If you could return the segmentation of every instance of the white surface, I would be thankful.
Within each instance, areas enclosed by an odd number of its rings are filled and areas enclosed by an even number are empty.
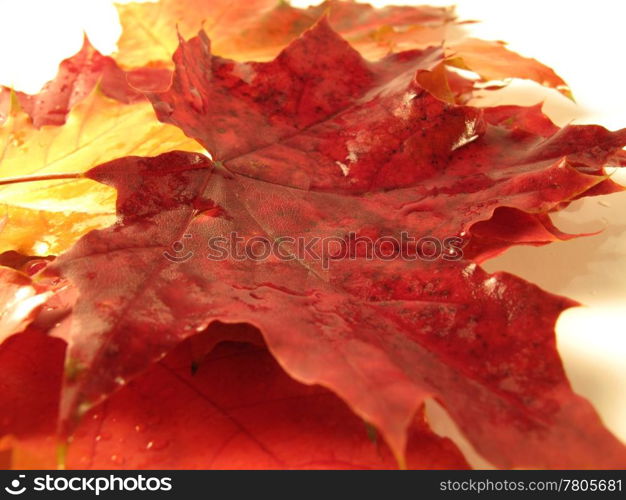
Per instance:
[[[567,311],[559,321],[557,329],[559,345],[567,370],[576,391],[592,400],[607,425],[626,442],[626,241],[625,234],[626,193],[578,202],[554,219],[561,228],[573,232],[587,232],[607,227],[603,234],[539,248],[515,248],[486,265],[486,269],[511,271],[553,292],[563,294],[584,303],[588,306]],[[546,109],[561,125],[575,118],[577,123],[598,123],[614,129],[626,125],[626,110],[623,23],[626,18],[626,2],[599,0],[592,2],[572,2],[568,0],[532,1],[473,0],[457,2],[457,11],[460,18],[481,20],[481,24],[469,25],[464,28],[475,37],[506,40],[512,49],[550,65],[569,83],[578,102],[576,107],[555,92],[537,92],[533,85],[516,85],[493,102],[502,103],[522,97],[527,105],[547,97]],[[84,29],[97,49],[105,53],[113,52],[120,30],[112,2],[104,0],[0,0],[0,82],[34,93],[56,73],[58,62],[80,49]],[[294,5],[302,6],[317,2],[293,1]],[[447,5],[445,1],[433,0],[430,4]],[[414,4],[422,3],[398,0],[397,3]],[[373,1],[377,6],[393,2]]]

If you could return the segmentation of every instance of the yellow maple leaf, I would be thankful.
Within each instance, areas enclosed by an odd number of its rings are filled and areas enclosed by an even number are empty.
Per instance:
[[[190,0],[162,0],[156,3],[132,3],[117,5],[123,30],[118,44],[119,50],[115,60],[126,68],[149,64],[164,67],[171,67],[171,56],[178,46],[178,35],[187,40],[203,28],[211,40],[211,53],[239,60],[252,60],[263,61],[272,59],[291,41],[325,15],[334,29],[345,38],[365,57],[372,60],[383,57],[391,52],[424,48],[430,46],[445,45],[449,56],[446,62],[448,66],[470,70],[484,81],[518,78],[533,80],[542,85],[556,89],[571,99],[571,94],[565,82],[550,68],[533,59],[523,57],[507,49],[502,42],[477,40],[464,38],[462,29],[456,24],[452,8],[393,6],[375,9],[368,5],[350,1],[330,0],[308,9],[294,8],[287,1],[267,0],[249,0],[245,2]],[[449,26],[456,26],[456,30],[449,32]]]
[[[129,155],[151,156],[175,149],[202,152],[201,146],[187,137],[177,128],[157,121],[152,106],[147,102],[124,104],[106,97],[96,89],[86,98],[73,108],[64,126],[46,126],[36,129],[25,112],[14,102],[5,123],[0,128],[0,179],[21,176],[83,172],[98,164]],[[0,185],[0,219],[7,217],[4,226],[0,231],[0,252],[12,250],[31,255],[57,254],[65,250],[88,231],[110,225],[115,219],[115,190],[87,179],[67,179]]]
[[[188,38],[196,34],[199,29],[204,28],[210,35],[214,44],[219,44],[220,39],[227,39],[244,30],[248,24],[257,21],[259,17],[276,7],[280,3],[275,0],[251,0],[244,2],[233,2],[229,0],[217,0],[209,2],[196,0],[163,0],[157,3],[133,3],[117,5],[123,30],[118,43],[119,52],[115,60],[124,67],[137,67],[158,61],[168,63],[178,44],[177,30],[181,37]]]
[[[383,56],[392,49],[396,41],[408,39],[404,32],[411,30],[412,48],[439,44],[443,41],[445,27],[453,18],[452,8],[418,7],[401,7],[393,6],[377,9],[369,5],[349,1],[331,0],[306,9],[297,8],[282,0],[248,0],[244,2],[233,2],[229,0],[162,0],[156,3],[130,3],[117,5],[123,30],[118,43],[119,52],[114,59],[125,68],[148,65],[170,65],[171,56],[178,46],[178,34],[187,40],[203,28],[211,40],[213,53],[238,60],[268,60],[274,57],[291,41],[326,14],[333,29],[343,36],[365,56],[373,59]]]

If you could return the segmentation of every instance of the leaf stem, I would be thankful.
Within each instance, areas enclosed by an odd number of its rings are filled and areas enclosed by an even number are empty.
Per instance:
[[[4,185],[20,183],[40,181],[46,181],[68,179],[76,179],[84,177],[82,173],[60,173],[58,174],[30,175],[4,178],[0,178],[0,185]]]

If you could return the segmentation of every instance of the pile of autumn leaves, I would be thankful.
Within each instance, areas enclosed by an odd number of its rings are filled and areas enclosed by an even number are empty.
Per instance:
[[[350,2],[335,1],[300,10],[277,1],[164,0],[159,3],[119,5],[123,34],[114,57],[100,55],[86,40],[81,52],[62,62],[57,77],[34,96],[0,88],[0,179],[38,175],[50,180],[0,185],[0,463],[3,467],[150,468],[463,468],[469,465],[455,444],[432,433],[424,415],[424,399],[439,399],[480,454],[498,467],[626,467],[625,448],[604,428],[591,407],[571,392],[555,349],[553,327],[559,312],[573,304],[509,275],[488,275],[475,265],[517,243],[543,244],[569,237],[552,226],[548,214],[574,198],[619,190],[604,174],[604,165],[623,165],[626,134],[593,127],[556,128],[537,108],[500,107],[481,110],[468,105],[477,83],[525,77],[569,95],[565,83],[549,68],[508,51],[502,44],[477,40],[446,40],[447,30],[455,23],[451,10],[407,7],[374,8]],[[261,267],[203,261],[181,266],[161,258],[186,233],[200,246],[215,230],[215,219],[248,235],[286,233],[336,235],[339,227],[384,237],[412,224],[433,235],[472,234],[463,262],[363,264],[340,263],[326,275],[311,263],[294,267],[272,261]]]

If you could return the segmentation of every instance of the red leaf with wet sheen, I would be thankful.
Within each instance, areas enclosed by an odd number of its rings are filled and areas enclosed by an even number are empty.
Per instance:
[[[365,423],[355,416],[343,402],[324,388],[300,384],[288,376],[265,349],[247,344],[222,344],[194,366],[193,344],[186,341],[165,358],[86,415],[72,438],[67,457],[67,466],[71,468],[182,469],[305,469],[328,468],[336,469],[397,468],[397,463],[384,443],[367,431]],[[406,464],[411,468],[467,468],[466,462],[452,443],[431,433],[420,412],[410,428]]]
[[[592,126],[554,127],[538,108],[502,107],[479,110],[440,98],[460,87],[447,85],[439,48],[399,53],[369,64],[322,20],[269,63],[239,63],[210,55],[209,40],[202,34],[179,47],[171,89],[149,95],[161,119],[180,127],[210,150],[215,163],[198,154],[175,152],[153,158],[127,157],[94,168],[87,177],[117,187],[118,224],[89,234],[45,271],[71,280],[81,292],[71,317],[68,359],[74,370],[65,380],[62,415],[70,422],[142,372],[180,342],[218,321],[251,323],[261,331],[269,349],[289,375],[300,382],[325,386],[344,400],[355,413],[378,428],[397,457],[405,455],[409,426],[427,397],[440,400],[482,456],[500,467],[620,467],[626,464],[626,450],[603,426],[589,404],[571,392],[555,347],[554,324],[559,314],[573,303],[508,274],[486,274],[475,263],[515,243],[540,244],[562,236],[545,215],[609,182],[603,170],[626,142],[626,134]],[[295,259],[240,260],[226,254],[220,261],[208,259],[207,240],[236,232],[244,239],[263,236],[274,242],[289,238],[336,238],[356,252],[351,235],[400,239],[402,232],[449,242],[439,260],[427,260],[412,243],[394,249],[389,259],[367,259],[357,251],[352,258],[321,260],[311,256]],[[493,230],[502,214],[520,225],[494,243]],[[458,250],[469,239],[470,258]]]
[[[257,331],[244,325],[216,325],[211,332],[192,337],[108,400],[90,411],[66,445],[56,439],[56,424],[64,361],[65,342],[32,329],[5,342],[0,348],[0,407],[3,417],[0,423],[0,433],[11,436],[13,449],[9,449],[8,466],[17,464],[15,454],[26,455],[32,464],[45,468],[56,468],[59,446],[67,446],[64,465],[68,468],[148,469],[301,468],[395,468],[397,463],[383,441],[340,400],[326,389],[298,384],[282,370],[264,347]],[[451,442],[435,435],[429,430],[420,412],[409,429],[408,466],[412,468],[468,468],[464,458]],[[232,343],[233,340],[253,342],[258,345]],[[215,344],[231,340],[215,349]]]

